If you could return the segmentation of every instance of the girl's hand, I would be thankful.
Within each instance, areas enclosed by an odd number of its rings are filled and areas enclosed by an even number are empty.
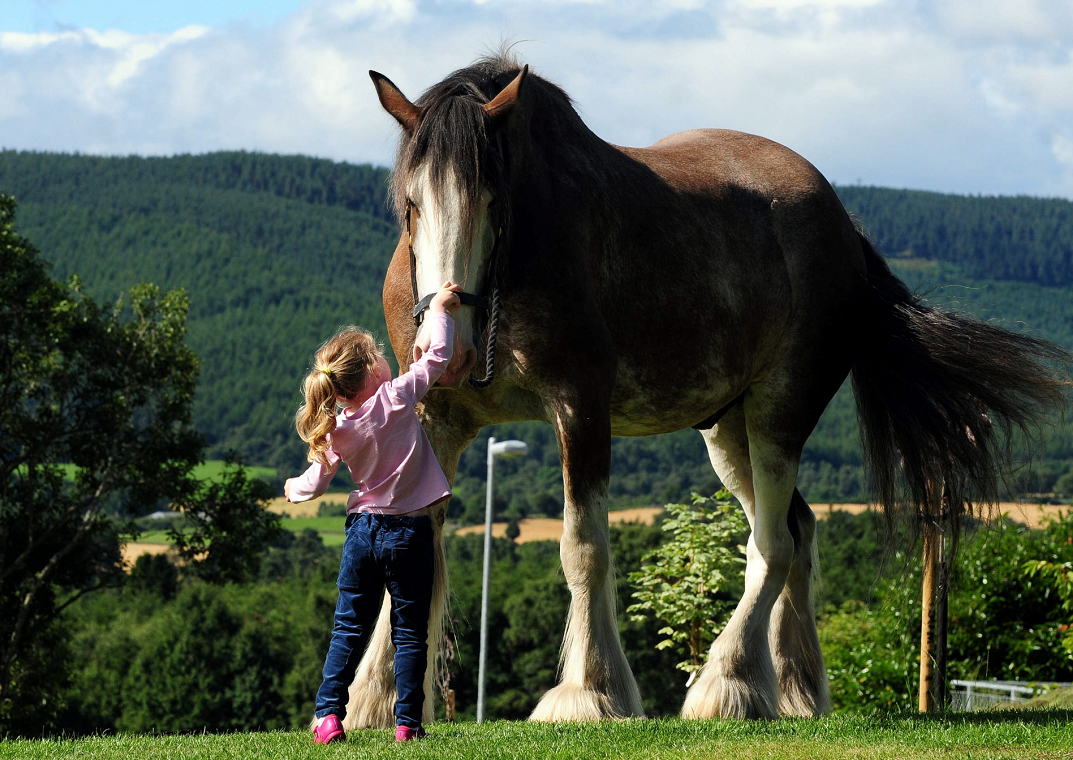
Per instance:
[[[285,492],[285,496],[288,502],[291,502],[291,493],[292,483],[294,480],[293,478],[285,480],[284,488]]]
[[[457,285],[447,281],[442,286],[432,300],[429,307],[431,312],[441,312],[448,313],[453,311],[461,305],[457,293],[462,291],[461,285]]]

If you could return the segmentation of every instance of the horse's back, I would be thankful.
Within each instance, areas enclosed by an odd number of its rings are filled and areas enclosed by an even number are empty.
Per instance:
[[[655,258],[664,268],[661,291],[674,293],[674,298],[660,298],[657,311],[643,322],[671,344],[680,335],[683,343],[664,355],[662,366],[674,366],[665,376],[650,370],[631,345],[635,339],[624,333],[618,341],[620,379],[637,378],[616,388],[616,395],[630,396],[630,401],[615,399],[635,424],[615,430],[620,434],[653,433],[654,419],[638,425],[644,405],[660,398],[662,419],[673,427],[682,422],[665,404],[668,397],[690,398],[687,408],[703,407],[706,416],[737,396],[756,377],[793,364],[807,346],[829,339],[845,340],[836,325],[853,321],[852,302],[865,266],[856,230],[831,186],[812,164],[786,147],[763,137],[727,130],[697,130],[671,135],[647,148],[617,149],[655,175],[645,198],[650,214],[629,214],[622,252],[648,239],[641,232],[655,214],[662,219],[661,230],[672,217],[670,243]],[[612,334],[627,331],[632,320],[613,318]],[[693,390],[706,385],[713,395],[701,401]],[[654,260],[640,250],[632,251],[637,259]]]
[[[799,287],[818,273],[829,286],[840,280],[849,289],[864,271],[864,262],[855,227],[830,183],[809,161],[790,149],[774,141],[755,135],[731,130],[699,129],[673,134],[644,149],[620,148],[631,158],[645,165],[682,198],[691,200],[686,206],[695,214],[696,198],[708,199],[708,207],[729,225],[761,227],[778,243],[777,257],[791,270],[790,277]]]
[[[792,198],[825,191],[830,186],[817,169],[799,154],[772,140],[744,132],[719,129],[696,129],[673,134],[660,140],[648,148],[620,148],[623,152],[646,165],[672,185],[681,189],[716,188],[721,185],[744,188],[760,194]]]

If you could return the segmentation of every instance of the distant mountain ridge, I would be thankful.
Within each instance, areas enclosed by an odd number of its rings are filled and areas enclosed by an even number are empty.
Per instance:
[[[88,294],[108,301],[137,281],[187,289],[193,299],[188,341],[204,362],[195,419],[216,449],[237,448],[252,462],[291,469],[301,466],[303,450],[292,428],[299,384],[317,346],[341,324],[359,323],[386,337],[380,300],[383,277],[399,233],[387,200],[388,169],[302,157],[233,152],[165,158],[107,157],[0,151],[0,190],[19,200],[18,229],[53,263],[56,276],[80,275]],[[928,288],[966,282],[975,289],[942,289],[937,298],[989,316],[1023,321],[1042,334],[1073,349],[1073,202],[1052,199],[969,197],[845,185],[837,189],[845,204],[904,276]],[[699,438],[688,431],[658,439],[616,440],[612,497],[622,503],[653,503],[716,486]],[[832,405],[809,445],[802,471],[802,488],[814,498],[859,499],[864,490],[851,401],[843,393]],[[532,455],[506,475],[501,492],[517,512],[555,513],[562,505],[554,441],[545,425],[503,426],[530,441]],[[1068,477],[1073,489],[1073,438],[1065,427],[1049,443],[1043,491]],[[464,456],[457,490],[465,508],[480,501],[483,460],[478,444]]]

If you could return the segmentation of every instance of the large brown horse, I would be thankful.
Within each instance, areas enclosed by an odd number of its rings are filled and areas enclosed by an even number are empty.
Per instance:
[[[392,346],[404,367],[429,344],[413,309],[448,278],[475,295],[458,312],[454,360],[422,408],[425,427],[448,478],[453,478],[459,456],[483,426],[513,420],[544,420],[556,428],[566,489],[561,559],[572,598],[562,652],[561,683],[543,696],[532,716],[535,720],[592,720],[642,714],[641,699],[617,637],[606,504],[612,435],[650,435],[697,427],[720,479],[739,498],[751,525],[744,595],[684,702],[685,716],[816,716],[829,710],[827,683],[810,600],[815,517],[795,487],[801,450],[830,399],[851,370],[876,499],[889,508],[900,499],[932,513],[940,508],[933,484],[943,482],[953,505],[994,496],[1008,428],[1035,423],[1048,407],[1061,405],[1065,391],[1047,361],[1068,358],[1049,344],[933,308],[910,293],[857,230],[829,184],[812,165],[785,147],[753,135],[717,130],[684,131],[642,150],[609,145],[586,128],[564,91],[505,56],[494,56],[452,74],[412,103],[385,76],[371,72],[381,104],[403,127],[392,186],[402,232],[382,294]],[[393,688],[387,614],[383,614],[352,688],[347,726],[392,724]],[[490,384],[469,383],[472,368],[498,332]],[[446,579],[440,543],[434,620],[441,619]],[[432,674],[428,674],[426,712],[431,717]],[[477,296],[493,297],[492,315]],[[438,643],[439,625],[432,625],[430,646]]]

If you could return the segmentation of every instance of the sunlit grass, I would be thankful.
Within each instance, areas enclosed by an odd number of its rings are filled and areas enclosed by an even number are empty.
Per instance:
[[[395,745],[390,730],[352,731],[347,742],[326,747],[314,746],[308,731],[167,736],[141,736],[127,735],[57,740],[0,742],[0,758],[85,758],[91,760],[174,758],[272,758],[276,760],[343,758],[435,758],[439,760],[547,758],[593,758],[613,760],[634,758],[736,760],[783,758],[790,760],[859,759],[921,760],[935,758],[1070,758],[1073,745],[1073,712],[1066,709],[993,713],[956,714],[947,718],[927,718],[916,715],[888,716],[841,715],[818,720],[784,720],[773,722],[654,720],[631,720],[613,723],[552,725],[502,721],[479,725],[472,723],[438,723],[430,726],[430,738],[404,746]]]

